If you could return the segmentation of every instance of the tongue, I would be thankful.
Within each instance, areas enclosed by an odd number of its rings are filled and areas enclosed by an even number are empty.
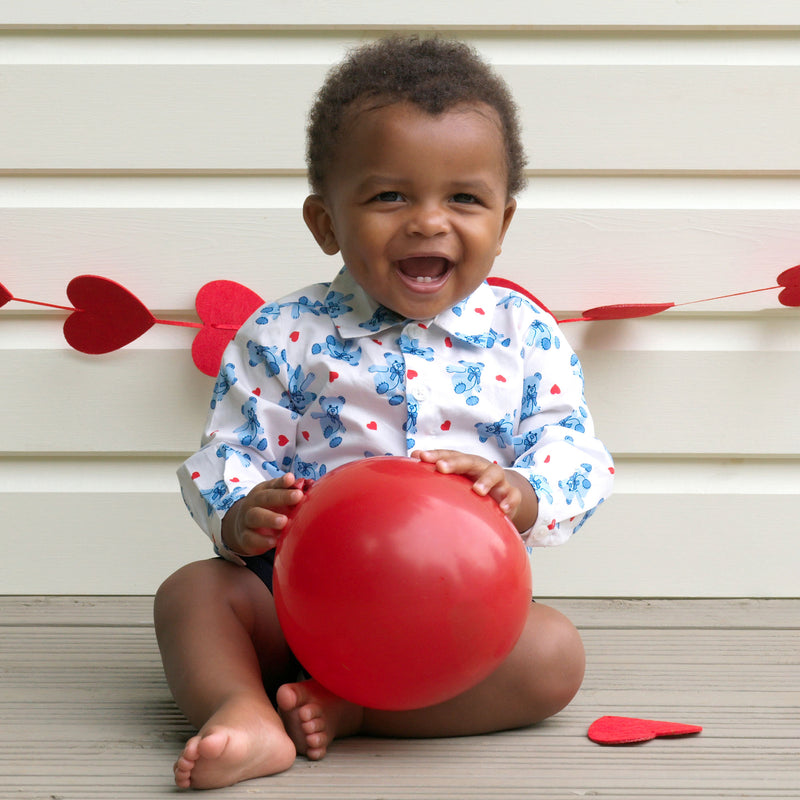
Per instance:
[[[413,278],[426,277],[436,278],[441,275],[446,271],[447,265],[446,259],[439,257],[417,257],[401,260],[399,263],[400,270],[408,276]]]

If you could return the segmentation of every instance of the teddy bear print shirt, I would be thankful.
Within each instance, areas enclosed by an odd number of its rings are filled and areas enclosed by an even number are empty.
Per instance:
[[[594,434],[593,422],[585,402],[581,365],[551,316],[520,293],[484,283],[462,302],[427,321],[408,320],[372,300],[344,268],[331,283],[316,284],[260,308],[242,327],[224,353],[200,450],[186,461],[178,471],[183,498],[194,519],[212,539],[218,553],[231,560],[240,561],[221,541],[221,519],[231,506],[261,482],[291,471],[295,476],[317,480],[337,466],[356,459],[381,455],[407,456],[416,449],[451,449],[479,455],[520,472],[532,485],[540,502],[537,521],[523,536],[528,546],[561,544],[580,527],[611,492],[614,470],[610,455]]]

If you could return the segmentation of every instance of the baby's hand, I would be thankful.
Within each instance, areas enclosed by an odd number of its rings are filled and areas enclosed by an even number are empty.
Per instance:
[[[450,450],[413,451],[412,456],[428,463],[435,463],[437,471],[446,474],[462,474],[474,480],[472,488],[479,495],[492,497],[520,531],[527,530],[535,521],[538,508],[538,500],[529,483],[514,471],[506,470],[497,464],[479,456]]]
[[[286,526],[288,519],[284,511],[302,501],[304,496],[302,489],[305,483],[304,479],[297,480],[290,472],[278,478],[259,484],[247,495],[232,506],[223,519],[222,526],[223,541],[236,554],[244,556],[258,555],[268,551],[276,546],[279,532]]]

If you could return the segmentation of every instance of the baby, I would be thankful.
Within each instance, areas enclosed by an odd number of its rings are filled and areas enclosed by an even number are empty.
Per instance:
[[[304,676],[282,633],[272,595],[272,566],[277,537],[287,523],[286,509],[303,501],[303,483],[351,460],[378,455],[411,456],[436,465],[438,472],[468,475],[476,493],[494,498],[529,546],[560,544],[579,528],[610,492],[614,472],[609,454],[596,438],[584,398],[581,366],[548,313],[521,294],[486,282],[514,214],[525,166],[515,107],[504,82],[466,45],[451,41],[391,38],[359,48],[329,74],[310,113],[307,155],[312,194],[304,201],[303,219],[325,254],[341,254],[344,266],[330,283],[313,285],[260,309],[242,328],[224,354],[201,450],[179,469],[183,497],[195,520],[212,537],[218,557],[187,565],[166,580],[157,593],[154,618],[166,676],[177,703],[198,731],[187,743],[173,770],[178,787],[219,787],[289,769],[298,754],[321,760],[334,738],[352,735],[430,737],[477,734],[530,725],[559,712],[577,692],[584,673],[584,649],[575,627],[557,611],[532,601],[519,642],[498,669],[481,683],[447,702],[418,710],[388,711],[357,707]]]

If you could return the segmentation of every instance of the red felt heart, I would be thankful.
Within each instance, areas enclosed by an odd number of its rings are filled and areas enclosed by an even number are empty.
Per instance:
[[[6,304],[13,299],[13,296],[7,289],[3,284],[0,284],[0,308]]]
[[[121,285],[109,279],[92,275],[83,275],[75,278],[67,285],[67,296],[75,309],[66,320],[64,326],[64,335],[68,343],[79,352],[91,354],[104,354],[125,346],[146,332],[156,321],[152,314],[137,298]]]
[[[192,355],[194,363],[204,374],[214,377],[218,374],[223,351],[240,327],[264,302],[262,298],[250,289],[233,281],[218,280],[205,284],[199,291],[196,298],[196,310],[203,324],[192,345]]]
[[[625,744],[648,741],[658,737],[664,737],[677,736],[698,733],[703,730],[700,726],[644,719],[613,716],[604,716],[593,722],[588,731],[588,736],[592,741],[602,744]]]
[[[589,320],[610,320],[635,318],[653,315],[660,313],[674,306],[674,303],[660,303],[658,304],[623,304],[602,306],[593,308],[583,312],[582,317]]]
[[[777,281],[780,286],[786,287],[779,293],[778,300],[783,305],[793,307],[800,307],[800,265],[796,266],[786,270],[779,275]]]

